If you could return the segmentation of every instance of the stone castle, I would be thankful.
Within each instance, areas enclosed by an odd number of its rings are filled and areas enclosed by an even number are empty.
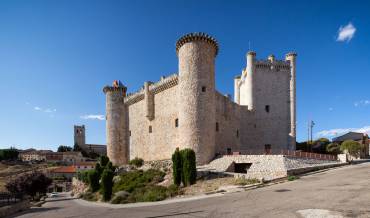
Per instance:
[[[162,77],[157,83],[145,82],[143,88],[134,94],[126,94],[127,88],[116,80],[112,86],[106,86],[103,90],[106,95],[106,122],[107,154],[115,165],[121,165],[136,157],[142,158],[147,161],[169,159],[176,148],[191,148],[195,151],[198,165],[205,164],[211,161],[216,155],[245,150],[257,153],[271,153],[278,150],[295,150],[296,125],[296,53],[288,53],[284,60],[276,60],[272,54],[267,60],[257,60],[255,52],[249,51],[246,56],[246,66],[234,80],[234,102],[228,95],[224,95],[218,92],[215,87],[215,59],[219,50],[218,42],[212,37],[203,33],[193,33],[182,36],[176,43],[176,51],[179,62],[178,73],[167,77]]]
[[[101,155],[105,155],[107,154],[107,150],[106,145],[92,144],[86,144],[86,140],[85,125],[80,126],[76,125],[74,127],[74,145],[77,145],[81,149],[88,153],[95,153]]]

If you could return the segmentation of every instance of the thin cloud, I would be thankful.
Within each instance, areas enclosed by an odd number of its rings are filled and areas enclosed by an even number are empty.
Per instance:
[[[342,42],[345,41],[349,42],[354,36],[356,29],[351,22],[344,26],[345,27],[341,26],[340,27],[338,31],[338,35],[336,41]]]
[[[35,105],[34,110],[39,111],[41,111],[43,109],[37,106],[36,107]]]
[[[370,100],[361,100],[354,103],[354,105],[355,107],[366,106],[370,105]]]
[[[38,106],[36,106],[33,108],[35,111],[39,111],[47,113],[53,113],[57,111],[56,109],[52,109],[48,108],[44,109]]]
[[[90,120],[88,119],[93,120],[101,120],[101,121],[105,120],[105,116],[103,115],[97,115],[89,114],[91,115],[86,115],[80,116],[81,119]]]
[[[331,107],[327,110],[331,111],[335,110]]]
[[[370,134],[370,126],[363,126],[365,127],[355,128],[342,128],[326,130],[321,131],[317,133],[317,136],[322,137],[333,137],[337,136],[350,132],[357,132]]]

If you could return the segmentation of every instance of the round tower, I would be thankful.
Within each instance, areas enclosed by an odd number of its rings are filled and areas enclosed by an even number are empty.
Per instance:
[[[179,144],[180,148],[192,148],[195,152],[198,165],[206,164],[215,157],[215,130],[216,126],[215,93],[215,58],[218,52],[218,45],[216,40],[212,37],[203,33],[190,33],[180,38],[176,44],[176,49],[179,61]]]
[[[291,76],[290,83],[290,131],[291,142],[290,143],[290,148],[291,150],[295,150],[296,146],[296,59],[297,55],[295,52],[291,52],[287,54],[285,59],[290,62],[290,72]]]
[[[254,73],[255,69],[255,61],[256,53],[253,51],[249,51],[246,56],[247,62],[247,70],[246,85],[247,91],[246,89],[247,96],[246,105],[248,106],[248,110],[254,110],[256,101],[255,100],[255,85],[254,87],[255,80],[254,76],[255,77]]]
[[[124,97],[126,96],[126,92],[127,88],[117,81],[114,81],[113,86],[108,86],[104,87],[103,91],[106,95],[106,125],[107,155],[114,166],[119,166],[123,164],[127,164],[129,160],[129,137],[127,108],[124,103]]]

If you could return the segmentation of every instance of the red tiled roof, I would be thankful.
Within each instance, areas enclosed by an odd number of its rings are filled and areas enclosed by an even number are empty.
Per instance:
[[[77,166],[95,166],[96,162],[78,162],[74,165]]]
[[[52,170],[52,173],[76,173],[76,168],[73,166],[62,166],[64,167],[60,167]]]

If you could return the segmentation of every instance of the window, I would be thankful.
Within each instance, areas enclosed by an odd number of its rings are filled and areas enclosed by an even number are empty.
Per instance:
[[[265,106],[265,110],[268,114],[270,110],[270,106],[268,105]]]
[[[152,133],[152,126],[149,126],[149,133]]]
[[[178,119],[175,119],[175,127],[178,127],[179,123]]]
[[[239,130],[237,130],[236,133],[236,137],[239,138]]]
[[[129,130],[129,136],[131,136],[131,130]]]
[[[202,86],[202,92],[206,92],[206,87],[204,86]]]
[[[271,144],[265,144],[265,154],[271,154]]]
[[[254,124],[254,128],[256,128],[256,124]]]
[[[220,123],[216,122],[216,132],[220,131],[219,130],[219,124]]]

